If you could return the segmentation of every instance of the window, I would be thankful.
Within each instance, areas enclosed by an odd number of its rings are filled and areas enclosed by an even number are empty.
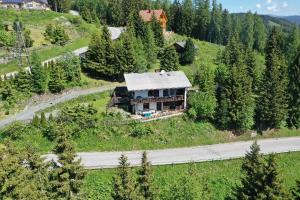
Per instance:
[[[148,93],[148,97],[159,97],[159,90],[149,90]]]
[[[170,90],[166,89],[164,90],[163,91],[163,95],[164,97],[169,96],[169,91]]]
[[[171,89],[170,92],[170,96],[176,96],[176,91],[178,90],[174,89]]]
[[[143,106],[143,110],[149,110],[149,103],[144,103]]]

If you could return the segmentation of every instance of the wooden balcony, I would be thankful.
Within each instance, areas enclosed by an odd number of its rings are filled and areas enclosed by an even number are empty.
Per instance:
[[[147,98],[131,99],[130,102],[132,104],[143,103],[160,102],[168,102],[183,101],[184,99],[184,95],[178,95],[176,96],[160,97],[151,97]]]

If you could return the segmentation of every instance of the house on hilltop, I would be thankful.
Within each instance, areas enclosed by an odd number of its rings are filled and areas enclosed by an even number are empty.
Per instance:
[[[7,9],[20,9],[37,10],[50,10],[49,6],[48,5],[48,1],[46,0],[0,0],[0,8]]]
[[[150,10],[141,10],[139,13],[139,15],[144,22],[151,22],[153,16],[159,21],[162,27],[164,33],[167,29],[167,22],[168,20],[166,14],[162,9],[158,10],[152,10],[148,9]]]
[[[179,71],[166,72],[162,71],[162,72],[135,73],[125,74],[124,76],[126,84],[126,88],[123,88],[123,98],[117,96],[119,95],[114,95],[112,99],[116,98],[115,99],[114,104],[122,103],[121,104],[127,103],[131,108],[127,109],[136,115],[140,115],[146,118],[153,117],[158,117],[162,115],[166,115],[180,112],[185,111],[187,107],[187,95],[188,89],[192,86],[190,82],[186,76],[183,72]]]

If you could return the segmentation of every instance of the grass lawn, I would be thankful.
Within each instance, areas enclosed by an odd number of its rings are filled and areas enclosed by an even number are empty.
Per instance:
[[[200,187],[207,183],[212,191],[214,200],[218,200],[225,199],[226,196],[231,193],[231,188],[238,184],[241,176],[240,168],[242,160],[238,159],[239,160],[217,161],[194,164],[158,166],[154,167],[153,166],[154,182],[155,187],[159,189],[159,191],[163,191],[169,188],[169,186],[177,182],[177,181],[182,175],[186,174],[189,169],[194,168],[199,176],[199,185]],[[116,173],[116,169],[111,169],[105,170],[88,171],[87,174],[84,185],[84,190],[87,195],[86,199],[91,200],[107,200],[111,199],[110,195],[112,191],[112,178]],[[296,152],[276,155],[277,160],[280,172],[282,176],[284,185],[286,188],[290,188],[295,185],[295,181],[300,179],[300,152]]]
[[[62,103],[48,109],[44,110],[44,112],[48,112],[62,109],[66,106],[75,106],[81,103],[91,103],[98,111],[97,115],[99,119],[97,127],[93,129],[88,129],[84,130],[80,137],[73,139],[77,147],[77,151],[104,151],[127,150],[142,150],[170,148],[204,145],[229,142],[251,140],[251,131],[240,136],[235,136],[230,132],[217,130],[212,124],[205,122],[196,122],[189,120],[184,116],[165,120],[161,120],[140,124],[140,126],[151,130],[151,134],[140,137],[134,137],[130,135],[132,131],[132,125],[128,124],[122,124],[118,119],[108,124],[103,121],[103,116],[105,115],[106,107],[109,98],[110,92],[104,92],[80,97],[67,102]],[[16,141],[17,145],[21,147],[25,145],[30,144],[35,140],[34,144],[40,152],[50,152],[52,145],[47,139],[42,137],[38,131],[32,131],[32,133],[26,135],[21,139]],[[284,128],[277,131],[269,131],[255,137],[255,139],[281,137],[300,136],[300,131]]]

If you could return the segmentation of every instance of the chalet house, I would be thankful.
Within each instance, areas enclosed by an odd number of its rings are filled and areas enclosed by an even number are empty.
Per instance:
[[[0,8],[9,9],[9,8],[14,9],[20,9],[37,10],[50,10],[47,0],[0,0]]]
[[[187,107],[187,93],[188,89],[192,86],[190,82],[184,73],[180,71],[166,72],[162,71],[162,72],[137,73],[126,74],[124,75],[128,92],[130,93],[130,100],[129,100],[132,110],[131,108],[132,113],[146,117],[151,117],[156,114],[159,113],[174,111],[176,112],[180,111],[184,111]]]
[[[164,33],[167,29],[167,22],[168,20],[165,12],[161,9],[159,10],[141,10],[139,13],[139,15],[144,22],[151,22],[153,16],[159,21],[162,27]]]

